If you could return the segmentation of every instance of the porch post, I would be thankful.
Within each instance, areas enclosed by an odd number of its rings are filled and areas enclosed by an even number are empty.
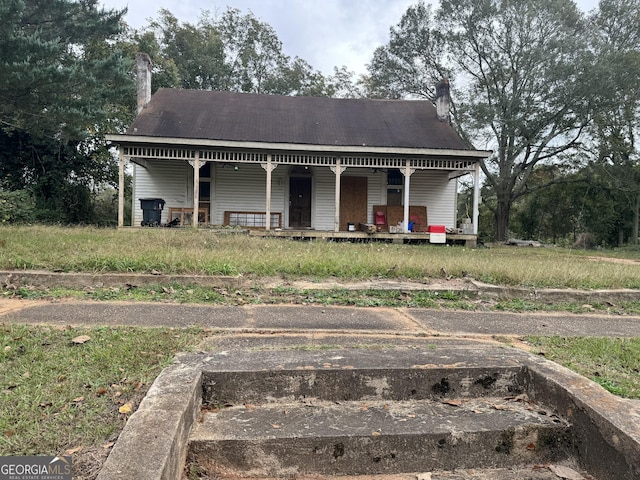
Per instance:
[[[199,220],[199,171],[202,163],[199,159],[199,151],[195,150],[194,160],[190,160],[189,163],[194,169],[193,184],[193,208],[192,227],[196,229],[198,228]]]
[[[271,202],[272,172],[278,165],[272,163],[272,156],[269,152],[267,155],[267,163],[261,163],[262,168],[266,171],[266,206],[265,211],[266,215],[265,226],[265,230],[268,231],[270,230]]]
[[[347,168],[341,166],[341,161],[340,157],[337,157],[335,166],[330,167],[332,172],[334,172],[336,176],[335,187],[335,201],[334,224],[334,231],[339,233],[340,223],[340,185],[341,175]]]
[[[474,174],[474,186],[473,209],[473,230],[474,236],[478,234],[479,208],[479,202],[480,180],[480,163],[478,162],[475,169]]]
[[[404,193],[403,232],[408,234],[409,230],[409,209],[410,187],[410,179],[411,175],[415,172],[415,168],[410,168],[410,160],[407,158],[404,170],[402,172],[404,176]]]
[[[125,165],[129,163],[129,159],[124,156],[124,152],[123,147],[119,147],[119,175],[118,198],[118,228],[122,228],[124,225],[124,208],[125,186]]]

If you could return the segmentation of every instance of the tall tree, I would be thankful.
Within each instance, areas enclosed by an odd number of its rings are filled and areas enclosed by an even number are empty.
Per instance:
[[[526,181],[538,164],[552,161],[561,153],[573,148],[588,121],[591,95],[585,21],[572,0],[442,0],[435,17],[423,1],[408,9],[396,28],[392,28],[389,43],[377,49],[369,69],[369,89],[371,94],[398,98],[407,96],[433,98],[433,86],[444,76],[449,76],[454,88],[453,121],[463,137],[481,147],[493,150],[494,154],[481,164],[487,183],[485,190],[495,196],[495,202],[488,203],[493,209],[497,239],[504,240],[508,235],[510,213],[513,202],[526,193]]]
[[[255,17],[252,13],[242,14],[238,9],[228,8],[219,16],[213,17],[207,12],[203,11],[196,25],[181,22],[167,10],[160,10],[159,17],[133,36],[139,50],[149,53],[154,63],[154,88],[167,87],[290,95],[341,96],[357,96],[359,92],[352,79],[353,75],[344,68],[336,69],[333,76],[326,77],[302,59],[289,57],[283,53],[282,43],[271,26]]]
[[[450,60],[460,76],[460,81],[468,82],[465,96],[458,101],[458,120],[467,131],[472,130],[474,138],[495,151],[482,165],[487,183],[496,197],[495,215],[496,239],[505,240],[508,234],[511,205],[516,199],[526,194],[527,179],[541,162],[552,161],[560,154],[575,147],[582,131],[589,121],[590,101],[593,93],[590,87],[585,21],[572,0],[525,0],[518,2],[506,0],[443,0],[438,15],[442,35],[447,44]]]
[[[0,0],[0,102],[0,174],[5,190],[29,189],[36,195],[36,206],[49,210],[56,206],[62,209],[50,216],[60,221],[81,220],[85,192],[89,185],[113,178],[113,161],[100,137],[107,131],[117,128],[114,112],[127,110],[113,107],[134,91],[133,82],[129,75],[130,63],[124,60],[114,44],[121,29],[122,12],[99,9],[97,0]]]
[[[408,97],[431,99],[435,97],[435,86],[443,77],[451,74],[444,65],[443,48],[434,25],[432,7],[421,2],[409,7],[397,25],[390,28],[390,38],[388,43],[376,48],[371,62],[368,66],[369,76],[367,80],[367,96],[375,98],[387,98],[396,99]]]
[[[20,131],[49,136],[57,135],[61,138],[85,138],[87,127],[106,118],[106,106],[113,95],[127,85],[128,65],[116,51],[98,56],[92,55],[95,45],[113,39],[120,31],[120,20],[124,12],[98,10],[98,0],[53,0],[45,2],[34,0],[0,0],[0,22],[3,27],[0,31],[0,121],[5,132]]]
[[[595,164],[611,186],[624,196],[626,205],[618,205],[618,210],[627,210],[630,214],[631,243],[637,244],[639,235],[640,207],[640,154],[636,143],[636,139],[640,125],[640,0],[601,0],[598,10],[591,19],[595,30],[593,37],[593,47],[598,59],[597,65],[598,71],[593,80],[598,83],[598,94],[599,102],[591,132],[598,150]]]

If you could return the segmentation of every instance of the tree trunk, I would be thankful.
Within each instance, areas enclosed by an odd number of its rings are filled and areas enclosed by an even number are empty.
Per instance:
[[[618,225],[618,247],[621,248],[624,246],[624,232],[623,225],[619,224],[621,225]]]
[[[496,237],[496,241],[503,242],[508,240],[509,221],[511,202],[506,199],[502,199],[498,198],[496,211],[495,212]]]

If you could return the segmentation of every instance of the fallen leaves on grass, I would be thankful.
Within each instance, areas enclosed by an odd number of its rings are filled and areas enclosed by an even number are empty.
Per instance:
[[[84,448],[81,446],[79,446],[74,448],[65,450],[64,453],[65,456],[69,456],[79,452]]]

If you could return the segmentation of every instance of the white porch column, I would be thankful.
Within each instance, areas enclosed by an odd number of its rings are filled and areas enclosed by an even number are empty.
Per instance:
[[[200,161],[199,156],[199,152],[200,151],[196,150],[194,160],[189,160],[189,164],[193,167],[194,171],[193,182],[193,206],[192,227],[196,229],[198,228],[199,221],[199,182],[200,180],[199,171],[204,162]]]
[[[407,159],[404,169],[401,171],[404,176],[404,193],[403,232],[408,234],[409,230],[409,209],[410,187],[410,179],[411,175],[415,172],[415,168],[410,168],[410,160]]]
[[[335,173],[336,177],[335,186],[335,202],[334,225],[334,231],[338,232],[340,228],[340,185],[341,175],[346,169],[346,167],[341,166],[341,160],[338,156],[336,159],[336,165],[331,167],[331,171]]]
[[[480,173],[481,169],[480,164],[478,161],[474,173],[474,186],[473,209],[473,232],[476,236],[478,233],[479,211],[479,202],[480,180]]]
[[[262,168],[266,171],[266,206],[265,211],[266,215],[265,226],[265,231],[270,231],[271,201],[272,175],[272,171],[279,165],[272,163],[272,155],[267,153],[267,163],[261,163]]]
[[[124,225],[124,208],[125,186],[125,167],[129,162],[129,158],[124,156],[124,152],[123,147],[119,147],[119,175],[118,198],[118,228],[122,228]]]

